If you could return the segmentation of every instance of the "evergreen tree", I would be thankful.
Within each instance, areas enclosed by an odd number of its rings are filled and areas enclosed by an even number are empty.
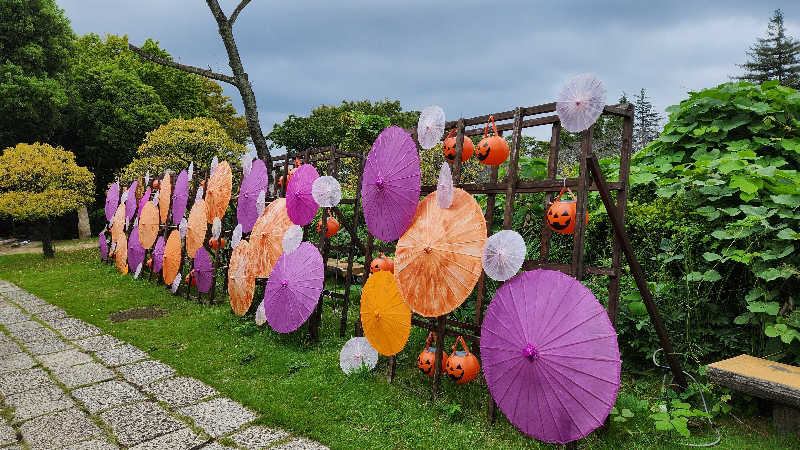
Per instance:
[[[642,149],[659,136],[659,127],[662,117],[654,108],[647,96],[645,88],[641,88],[640,93],[634,97],[634,117],[633,146],[634,152]]]
[[[777,80],[783,85],[797,89],[800,88],[800,41],[786,35],[784,25],[783,14],[779,8],[774,13],[769,23],[766,38],[760,38],[746,53],[749,61],[738,66],[746,70],[745,75],[735,77],[740,80],[758,83],[771,80]]]

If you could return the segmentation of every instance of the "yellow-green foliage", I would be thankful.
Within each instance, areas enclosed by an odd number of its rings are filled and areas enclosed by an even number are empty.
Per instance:
[[[184,169],[193,161],[196,170],[207,169],[215,155],[222,161],[236,162],[247,151],[246,147],[235,142],[229,137],[225,130],[216,120],[207,118],[195,118],[193,119],[174,119],[148,133],[143,142],[139,147],[135,159],[122,170],[122,180],[126,182],[144,176],[147,171],[154,175],[159,175],[168,169],[177,172]]]
[[[40,143],[28,144],[21,143],[13,147],[6,148],[0,158],[0,215],[8,216],[15,220],[28,221],[60,216],[92,201],[94,190],[94,175],[85,168],[77,165],[74,154],[60,147],[55,148],[47,144]]]
[[[421,183],[424,185],[435,185],[438,179],[442,163],[445,161],[442,148],[441,142],[429,150],[422,149],[420,153]],[[463,163],[462,168],[460,183],[472,183],[488,181],[488,166],[482,165],[474,156]]]

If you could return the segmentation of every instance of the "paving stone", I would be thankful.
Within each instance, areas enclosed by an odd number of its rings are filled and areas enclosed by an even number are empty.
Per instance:
[[[329,448],[323,445],[316,442],[305,439],[296,439],[271,448],[277,450],[329,450]]]
[[[14,323],[14,324],[5,325],[6,330],[13,335],[20,332],[33,329],[40,328],[43,326],[41,323],[31,320],[26,320],[28,321]]]
[[[142,443],[130,448],[130,450],[159,450],[163,449],[180,450],[188,450],[194,448],[208,440],[208,438],[195,432],[188,428],[184,428]]]
[[[22,344],[32,355],[41,355],[53,353],[76,348],[67,342],[59,338]]]
[[[9,340],[0,342],[0,357],[4,357],[10,355],[22,352],[22,348],[14,342]]]
[[[57,307],[53,307],[55,308],[47,311],[35,314],[35,317],[45,322],[58,320],[67,317],[67,312]]]
[[[13,428],[4,422],[5,421],[0,420],[0,445],[5,445],[15,443],[17,442],[16,434]]]
[[[113,407],[145,399],[144,395],[139,392],[131,385],[121,381],[113,380],[73,390],[72,394],[75,398],[85,404],[88,410],[93,413]]]
[[[53,382],[43,370],[39,368],[10,372],[0,375],[0,393],[4,396],[8,396],[17,393],[37,388],[54,384]]]
[[[20,427],[20,432],[32,449],[45,449],[49,450],[93,438],[102,435],[101,430],[83,413],[75,408],[39,417],[23,423]]]
[[[116,347],[109,349],[96,352],[95,356],[109,366],[117,366],[134,362],[148,358],[148,355],[132,345],[126,344],[125,345]]]
[[[93,362],[69,367],[53,373],[55,378],[71,389],[82,385],[91,384],[112,379],[117,375],[110,369],[99,363]]]
[[[219,398],[180,409],[180,413],[193,419],[198,426],[214,437],[218,437],[234,430],[249,422],[255,420],[257,416],[252,412],[241,405],[228,398]]]
[[[230,438],[237,444],[248,449],[263,449],[289,436],[288,433],[282,430],[268,428],[260,426],[253,426],[232,435]]]
[[[173,376],[176,372],[173,368],[158,361],[148,360],[119,367],[119,371],[125,379],[133,383],[141,386],[159,380]]]
[[[37,356],[37,359],[46,367],[54,371],[62,370],[75,365],[82,364],[93,361],[89,355],[76,349],[71,349],[66,351],[45,355]]]
[[[225,446],[221,444],[218,442],[214,441],[205,446],[202,447],[202,450],[228,450],[232,448],[232,447]]]
[[[57,306],[44,302],[43,303],[33,304],[25,308],[28,312],[34,314],[43,313],[49,311],[58,310],[59,308]]]
[[[0,314],[0,324],[5,325],[13,324],[19,322],[30,320],[30,316],[23,312],[18,310],[16,311],[11,310]]]
[[[104,332],[101,329],[92,325],[86,324],[85,323],[80,325],[76,325],[58,330],[66,338],[72,340],[80,339],[101,334]]]
[[[5,399],[7,404],[15,408],[14,413],[14,417],[15,421],[21,421],[45,414],[61,410],[75,407],[75,403],[70,399],[62,389],[54,385],[27,391],[9,396]]]
[[[154,395],[158,400],[163,401],[176,408],[192,404],[204,399],[218,394],[218,391],[196,379],[185,377],[177,377],[153,383],[143,387],[145,391]]]
[[[31,368],[36,365],[36,362],[28,355],[24,353],[17,353],[0,358],[0,373]]]
[[[112,348],[124,344],[124,342],[110,335],[100,335],[78,340],[73,342],[78,346],[86,351],[95,352]]]
[[[62,450],[115,450],[119,449],[119,447],[105,440],[101,439],[96,439],[94,440],[81,442],[71,445],[62,448]]]
[[[59,337],[56,333],[47,328],[41,327],[28,330],[24,330],[16,333],[11,333],[13,337],[22,343],[26,343],[33,342],[48,340]]]
[[[142,402],[128,406],[112,409],[101,414],[102,419],[111,427],[117,437],[120,444],[124,446],[132,446],[186,427],[184,423],[172,417],[163,409],[151,402]]]

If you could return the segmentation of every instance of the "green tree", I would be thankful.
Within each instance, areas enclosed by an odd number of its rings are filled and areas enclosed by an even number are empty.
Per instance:
[[[662,117],[654,108],[647,95],[645,88],[641,88],[640,92],[634,99],[634,115],[633,148],[634,152],[642,149],[659,136],[659,127]]]
[[[244,145],[252,141],[245,117],[238,114],[232,103],[231,98],[223,94],[223,90],[220,84],[212,80],[201,77],[198,77],[202,84],[203,101],[206,112],[201,116],[213,118],[221,124],[232,140],[240,144]]]
[[[749,59],[746,63],[739,65],[746,73],[735,78],[744,81],[759,83],[771,80],[777,80],[784,86],[800,89],[800,41],[786,35],[782,10],[776,9],[771,17],[766,38],[760,38],[746,53]]]
[[[214,156],[217,156],[220,160],[237,161],[247,150],[244,146],[233,141],[217,121],[209,118],[195,118],[193,119],[173,119],[168,123],[148,133],[136,153],[136,158],[122,170],[122,179],[128,181],[144,176],[147,171],[154,175],[169,170],[176,172],[184,169],[193,161],[196,170],[208,169]]]
[[[51,141],[61,121],[61,110],[67,103],[62,81],[73,49],[73,34],[68,20],[61,9],[56,6],[54,0],[0,0],[0,100],[0,149],[20,142]]]
[[[6,148],[0,158],[0,215],[9,216],[13,221],[36,222],[41,224],[44,257],[54,257],[54,252],[50,228],[50,221],[93,201],[94,177],[87,169],[76,164],[74,154],[59,147],[55,148],[47,144],[36,143],[31,145],[22,143],[12,147]]]

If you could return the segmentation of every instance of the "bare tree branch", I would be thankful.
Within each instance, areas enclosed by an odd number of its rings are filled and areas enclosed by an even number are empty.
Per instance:
[[[233,25],[239,14],[250,2],[252,0],[242,0],[239,4],[234,10],[227,22],[231,25]]]
[[[129,43],[128,45],[129,49],[146,59],[154,63],[165,66],[175,68],[180,70],[227,83],[238,87],[235,78],[231,76],[214,72],[209,69],[203,69],[169,60],[153,55],[134,45]]]

